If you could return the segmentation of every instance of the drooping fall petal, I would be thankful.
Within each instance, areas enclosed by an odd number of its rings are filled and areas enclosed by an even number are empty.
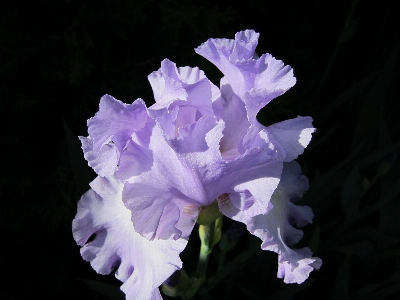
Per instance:
[[[299,199],[308,188],[308,181],[306,177],[302,175],[300,167],[296,161],[284,164],[281,180],[278,187],[271,198],[271,208],[267,213],[250,218],[244,215],[239,216],[239,220],[247,225],[248,230],[263,241],[260,248],[278,253],[278,277],[283,278],[285,283],[301,283],[308,278],[310,272],[320,267],[322,262],[319,258],[313,257],[310,248],[293,249],[288,246],[299,242],[303,235],[303,231],[293,226],[301,227],[312,222],[313,214],[311,208],[304,206],[297,206],[292,202]]]
[[[133,227],[130,218],[131,213],[124,205],[122,201],[122,190],[123,186],[115,177],[97,177],[91,184],[91,189],[83,195],[78,204],[78,211],[72,225],[74,238],[81,247],[81,254],[84,259],[90,262],[94,270],[101,274],[108,274],[116,268],[116,277],[123,282],[121,289],[126,295],[126,299],[160,299],[158,288],[174,271],[181,268],[182,263],[179,257],[180,252],[185,248],[187,242],[185,239],[148,241],[136,232]]]

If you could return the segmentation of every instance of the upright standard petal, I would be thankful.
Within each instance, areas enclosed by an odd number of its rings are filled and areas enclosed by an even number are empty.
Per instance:
[[[109,95],[106,95],[101,98],[100,103],[99,110],[94,117],[88,120],[88,132],[93,141],[93,147],[94,151],[99,151],[102,146],[109,141],[112,140],[120,151],[124,148],[128,139],[134,132],[139,131],[143,128],[147,121],[147,110],[143,100],[139,99],[130,104],[126,104],[116,99]]]
[[[199,120],[202,116],[209,115],[214,115],[212,103],[219,95],[218,88],[213,85],[206,77],[203,71],[198,68],[185,67],[177,68],[175,64],[167,59],[161,62],[161,67],[158,71],[151,73],[148,77],[152,87],[156,103],[149,108],[150,115],[160,124],[165,134],[172,138],[178,136],[178,129]]]
[[[220,145],[220,149],[222,156],[225,160],[230,160],[245,152],[239,153],[239,146],[244,137],[247,133],[250,127],[250,124],[248,120],[246,108],[244,102],[233,92],[232,88],[226,80],[226,78],[221,78],[221,97],[216,101],[221,108],[220,112],[217,116],[224,121],[225,125]]]
[[[106,95],[101,98],[99,110],[94,117],[88,120],[88,127],[89,137],[80,137],[85,158],[98,175],[103,176],[111,176],[116,171],[121,154],[127,145],[131,140],[131,136],[136,132],[141,131],[148,121],[147,109],[143,101],[140,99],[129,105],[117,100],[110,95]]]
[[[259,58],[255,53],[255,49],[257,45],[259,34],[251,30],[247,30],[236,33],[234,40],[220,39],[210,39],[194,50],[214,64],[224,75],[234,91],[245,103],[250,123],[254,121],[259,110],[265,106],[270,101],[285,92],[295,84],[296,80],[290,67],[284,65],[282,61],[276,59],[269,54],[264,54]]]
[[[109,178],[97,177],[91,184],[91,190],[84,194],[78,204],[78,211],[73,223],[73,236],[78,245],[82,246],[81,254],[84,259],[90,262],[94,270],[101,274],[108,274],[116,268],[116,277],[123,282],[121,289],[126,295],[126,300],[141,299],[162,299],[157,288],[175,271],[181,268],[182,263],[179,257],[180,252],[185,248],[187,241],[183,239],[165,241],[161,240],[149,241],[138,234],[134,229],[130,219],[131,212],[125,207],[122,201],[122,191],[123,185],[115,178]]]
[[[308,181],[306,177],[302,175],[300,167],[297,162],[284,163],[281,180],[278,187],[275,191],[271,198],[271,206],[269,211],[264,214],[249,218],[244,213],[239,213],[236,219],[246,224],[249,231],[254,235],[259,237],[262,241],[262,249],[273,251],[278,253],[278,278],[284,278],[284,283],[302,283],[307,279],[311,271],[320,267],[323,262],[318,258],[312,257],[312,253],[309,248],[295,249],[289,248],[289,245],[299,242],[303,235],[303,232],[293,226],[301,227],[312,222],[313,214],[311,208],[304,206],[297,206],[292,202],[299,199],[308,188]]]
[[[311,124],[312,119],[308,117],[286,121],[266,127],[261,125],[256,119],[257,112],[270,101],[283,93],[296,83],[292,69],[274,58],[269,54],[265,54],[259,57],[254,53],[257,45],[259,34],[251,30],[237,32],[234,40],[220,39],[210,39],[199,47],[195,51],[211,61],[223,72],[224,76],[221,80],[221,97],[213,103],[217,118],[223,120],[226,124],[221,141],[221,152],[224,159],[231,160],[251,149],[260,147],[269,152],[274,151],[278,153],[276,159],[287,162],[291,161],[301,154],[311,139],[311,134],[314,130]]]

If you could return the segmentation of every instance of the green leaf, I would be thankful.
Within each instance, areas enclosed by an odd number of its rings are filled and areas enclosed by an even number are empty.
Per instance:
[[[335,113],[340,110],[340,108],[351,100],[357,97],[360,92],[364,90],[368,86],[369,86],[379,72],[373,72],[360,80],[345,90],[338,96],[331,101],[326,104],[319,114],[321,116],[321,120],[326,120],[332,116]]]
[[[346,220],[354,220],[358,219],[360,214],[359,209],[359,204],[364,192],[362,185],[362,179],[359,170],[358,163],[349,174],[346,178],[342,186],[340,194],[340,201]]]
[[[248,260],[252,258],[257,251],[260,251],[260,240],[254,237],[250,237],[250,244],[247,250],[244,251],[239,255],[230,261],[224,266],[222,270],[218,272],[216,276],[210,280],[205,288],[207,292],[212,289],[233,272],[237,270],[239,266],[243,264]]]
[[[376,123],[370,121],[377,119],[377,115],[384,107],[385,100],[388,96],[388,92],[391,81],[387,79],[392,77],[397,70],[396,65],[400,48],[400,42],[399,40],[393,49],[375,82],[364,101],[362,102],[362,106],[358,116],[355,130],[353,136],[351,148],[356,149],[361,144],[365,144],[367,149],[375,143],[379,127]]]
[[[80,278],[77,278],[77,280],[81,281],[100,294],[112,300],[125,300],[125,295],[118,287],[108,284],[92,280]]]
[[[354,19],[347,23],[340,36],[339,35],[339,39],[338,43],[343,44],[351,40],[351,39],[355,34],[357,30],[358,26],[360,22],[360,18],[356,18],[358,19]]]
[[[333,282],[333,286],[330,299],[333,300],[344,300],[349,299],[350,276],[351,262],[351,254],[347,254],[344,259],[340,265],[336,274],[335,281]]]
[[[350,231],[343,234],[342,238],[349,241],[352,240],[352,241],[361,240],[370,240],[374,242],[384,241],[390,243],[398,243],[400,240],[399,238],[393,237],[386,234],[374,227],[370,226],[363,226],[365,227],[360,227]]]
[[[350,255],[352,255],[358,257],[366,257],[370,255],[375,249],[375,247],[373,243],[369,241],[362,241],[360,242],[352,243],[350,244],[338,247],[338,251],[345,254]]]
[[[290,300],[294,298],[297,293],[311,286],[314,282],[314,280],[309,280],[301,284],[296,284],[287,285],[274,293],[272,295],[269,299],[270,300],[282,300],[280,299]]]
[[[400,282],[400,270],[396,270],[385,282],[386,283],[391,283]]]
[[[369,258],[371,259],[384,260],[391,260],[395,261],[399,259],[400,257],[400,249],[392,249],[390,250],[386,250],[378,252],[377,251],[372,254]]]
[[[388,297],[400,292],[400,284],[399,282],[395,282],[397,283],[390,284],[375,291],[371,293],[363,299],[368,300],[385,299],[389,298]]]
[[[387,147],[382,147],[377,150],[371,154],[362,159],[360,167],[362,169],[373,164],[374,163],[381,160],[386,156],[396,151],[400,148],[400,141],[393,144],[385,146]]]
[[[393,185],[391,189],[387,190],[381,197],[381,201],[379,201],[374,204],[372,204],[367,207],[363,210],[361,214],[362,218],[363,218],[379,210],[386,205],[392,201],[400,192],[400,177]]]
[[[345,177],[351,167],[351,163],[357,156],[363,147],[361,145],[359,148],[348,155],[348,157],[335,167],[315,179],[310,186],[310,188],[305,194],[302,200],[299,201],[299,204],[306,204],[312,207],[316,211],[318,211],[318,216],[322,219],[326,219],[331,212],[331,206],[336,205],[337,197],[327,197],[327,195],[334,195],[336,192],[342,185]]]
[[[318,252],[319,248],[320,238],[320,229],[319,225],[317,225],[314,232],[310,242],[309,244],[309,248],[314,252]]]
[[[363,300],[372,292],[376,290],[383,285],[380,283],[370,283],[372,284],[368,284],[360,288],[352,294],[351,293],[351,298],[354,300]]]

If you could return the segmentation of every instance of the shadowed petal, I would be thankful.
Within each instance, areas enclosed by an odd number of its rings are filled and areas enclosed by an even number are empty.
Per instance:
[[[283,278],[285,283],[302,283],[309,277],[309,273],[313,271],[314,269],[318,270],[322,264],[322,260],[316,257],[312,257],[312,253],[309,248],[305,248],[293,250],[289,248],[278,257],[278,272],[277,274],[278,278]]]
[[[293,250],[287,246],[296,243],[302,238],[303,232],[291,225],[303,226],[312,222],[313,215],[311,209],[307,207],[299,207],[294,205],[291,200],[298,200],[308,188],[308,182],[305,176],[301,172],[300,166],[294,161],[284,164],[281,181],[271,198],[272,205],[267,213],[249,218],[242,214],[238,220],[246,224],[248,229],[253,235],[257,236],[263,241],[261,248],[265,250],[273,251],[279,254],[278,261],[278,278],[284,278],[284,283],[301,283],[308,278],[310,272],[314,269],[319,269],[322,263],[320,259],[312,256],[312,252],[307,248],[297,249]]]
[[[243,220],[247,220],[257,215],[264,214],[268,212],[271,208],[271,197],[278,186],[282,170],[282,162],[277,161],[273,161],[253,171],[258,173],[257,178],[236,185],[231,191],[227,193],[225,197],[218,197],[218,201],[220,210],[224,215],[235,220],[243,222]]]
[[[165,241],[161,240],[149,241],[138,234],[134,229],[130,220],[130,212],[124,205],[121,199],[122,184],[114,178],[97,177],[91,184],[92,189],[83,195],[78,204],[78,211],[73,223],[73,235],[78,245],[82,246],[81,254],[84,259],[90,262],[93,268],[100,274],[108,274],[116,268],[116,277],[123,282],[121,289],[126,295],[126,299],[161,299],[157,288],[175,271],[181,268],[182,263],[178,255],[186,245],[187,241],[182,239]],[[90,236],[94,236],[93,240],[88,242]]]

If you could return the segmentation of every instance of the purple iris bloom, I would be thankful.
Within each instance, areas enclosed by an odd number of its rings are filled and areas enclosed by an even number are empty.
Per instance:
[[[300,227],[311,222],[313,215],[310,208],[296,206],[293,202],[307,190],[308,183],[295,159],[304,152],[314,130],[311,117],[299,117],[265,127],[257,121],[256,116],[259,110],[294,85],[296,81],[291,68],[267,53],[259,57],[255,54],[259,34],[249,29],[236,34],[235,39],[210,39],[195,50],[218,67],[224,75],[219,88],[209,81],[201,69],[186,67],[177,68],[174,63],[166,59],[161,64],[161,68],[148,76],[156,103],[148,108],[140,98],[128,105],[108,95],[102,97],[98,114],[88,120],[88,138],[81,137],[82,147],[86,160],[99,176],[91,184],[91,189],[79,201],[77,215],[73,222],[73,232],[84,259],[90,261],[94,269],[101,274],[110,273],[113,267],[117,269],[116,276],[124,283],[121,288],[129,299],[160,299],[158,286],[183,265],[178,255],[185,247],[201,209],[217,199],[220,212],[226,216],[247,225],[249,231],[262,239],[262,249],[278,252],[278,276],[288,283],[302,283],[311,271],[320,267],[321,260],[312,256],[308,248],[293,250],[287,246],[299,242],[303,233],[292,225]],[[96,237],[90,242],[86,242],[94,233]]]

